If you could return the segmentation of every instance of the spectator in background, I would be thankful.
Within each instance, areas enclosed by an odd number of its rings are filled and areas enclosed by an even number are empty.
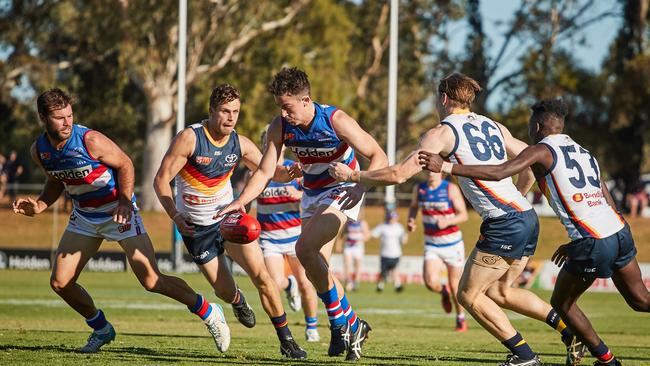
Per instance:
[[[360,213],[360,217],[357,221],[348,220],[344,227],[343,232],[345,239],[343,242],[344,274],[346,291],[356,291],[358,288],[358,284],[360,277],[362,261],[365,254],[365,242],[370,238],[370,232],[368,224],[362,217]],[[337,241],[337,251],[341,251],[341,241]]]
[[[644,186],[641,182],[639,182],[633,186],[626,195],[626,202],[627,206],[630,210],[630,218],[635,220],[637,214],[642,215],[645,208],[648,207],[648,195],[645,191]]]
[[[402,254],[402,245],[405,245],[408,237],[404,228],[398,221],[398,214],[394,211],[388,211],[386,214],[386,221],[374,228],[371,232],[371,237],[379,238],[381,242],[380,257],[380,274],[377,285],[377,292],[383,291],[385,282],[390,274],[396,292],[401,292],[403,289],[398,268],[399,260]]]
[[[17,153],[14,149],[9,153],[9,158],[6,162],[3,167],[3,172],[6,177],[7,191],[11,202],[15,201],[17,194],[17,186],[18,178],[23,174],[23,168],[20,164],[17,159]]]

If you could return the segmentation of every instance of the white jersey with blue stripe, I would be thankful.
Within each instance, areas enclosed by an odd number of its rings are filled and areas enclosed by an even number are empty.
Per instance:
[[[569,236],[573,240],[589,237],[599,239],[608,237],[623,229],[625,223],[618,213],[607,202],[603,193],[600,180],[600,170],[597,162],[593,155],[573,140],[568,135],[557,134],[545,137],[540,143],[548,147],[553,155],[553,164],[547,173],[539,182],[540,188],[547,198],[551,206],[565,227]]]
[[[440,123],[451,128],[456,138],[455,145],[448,157],[453,163],[471,165],[498,165],[507,161],[506,145],[501,130],[495,122],[484,116],[473,113],[465,114],[451,114]],[[464,177],[458,177],[459,186],[474,209],[480,214],[483,219],[498,217],[514,212],[522,212],[532,209],[531,205],[516,188],[511,177],[498,181],[486,181]]]

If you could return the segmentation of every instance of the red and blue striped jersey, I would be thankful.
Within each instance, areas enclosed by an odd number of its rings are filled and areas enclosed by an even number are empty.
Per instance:
[[[337,136],[332,126],[331,119],[338,109],[332,106],[318,104],[314,102],[315,110],[315,115],[307,131],[305,131],[282,120],[284,144],[292,151],[302,164],[304,193],[311,197],[328,189],[346,184],[337,181],[328,173],[328,165],[333,162],[340,162],[355,170],[359,169],[354,150],[344,141]]]
[[[102,163],[91,155],[86,146],[85,141],[86,134],[93,130],[84,126],[73,124],[71,135],[60,150],[52,146],[44,132],[37,140],[36,148],[40,162],[49,175],[61,181],[72,200],[75,211],[84,218],[93,223],[102,223],[111,219],[113,210],[118,206],[119,192],[117,185],[115,171],[110,167]]]
[[[345,226],[345,232],[346,236],[345,245],[347,247],[353,247],[359,245],[363,245],[365,241],[365,237],[363,229],[361,220],[356,221],[348,220]]]
[[[455,210],[452,202],[449,196],[449,181],[443,180],[437,188],[431,188],[426,181],[418,185],[418,203],[422,212],[424,229],[425,245],[439,246],[449,246],[454,245],[462,241],[462,234],[457,225],[449,226],[443,229],[438,228],[438,220],[443,217],[450,219],[455,217]]]
[[[301,185],[297,179],[287,183],[270,182],[257,199],[257,218],[261,226],[260,240],[275,244],[290,244],[295,243],[300,235],[301,231],[300,198],[291,195],[289,188],[291,187],[297,190],[302,190]],[[285,160],[282,166],[290,166],[295,163],[290,160]]]

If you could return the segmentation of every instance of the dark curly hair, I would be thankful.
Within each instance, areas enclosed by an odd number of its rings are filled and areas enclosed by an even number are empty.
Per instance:
[[[240,99],[240,91],[236,88],[229,84],[220,84],[214,88],[211,94],[210,99],[210,109],[216,110],[219,105],[228,103],[236,99]]]
[[[295,96],[299,96],[310,95],[310,85],[307,74],[303,71],[295,67],[284,68],[276,74],[267,89],[271,93],[276,96],[290,95]]]
[[[69,105],[73,103],[72,97],[59,88],[53,88],[44,92],[37,97],[37,110],[40,118],[45,121],[51,111],[62,109]]]
[[[560,119],[558,120],[563,120],[568,113],[568,107],[561,97],[556,99],[548,99],[539,101],[532,106],[531,109],[533,112],[533,116],[544,119],[546,119],[550,117]]]

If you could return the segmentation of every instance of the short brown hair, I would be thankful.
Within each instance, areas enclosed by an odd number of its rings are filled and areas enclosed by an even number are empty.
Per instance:
[[[472,102],[474,101],[476,94],[482,90],[477,81],[461,73],[454,73],[447,76],[441,80],[438,86],[438,94],[446,94],[449,99],[454,102],[456,106],[464,108],[469,108]]]
[[[267,89],[271,93],[276,96],[290,95],[295,96],[299,96],[310,95],[310,83],[307,74],[303,71],[295,67],[284,68],[276,74]]]
[[[240,99],[240,91],[236,88],[229,84],[221,84],[216,87],[213,90],[210,97],[210,103],[209,105],[211,110],[216,110],[219,105],[228,103],[234,100]]]
[[[72,104],[72,97],[59,88],[53,88],[44,92],[38,96],[37,101],[37,109],[39,116],[42,120],[46,119],[50,112],[55,110],[62,109],[71,104]]]

